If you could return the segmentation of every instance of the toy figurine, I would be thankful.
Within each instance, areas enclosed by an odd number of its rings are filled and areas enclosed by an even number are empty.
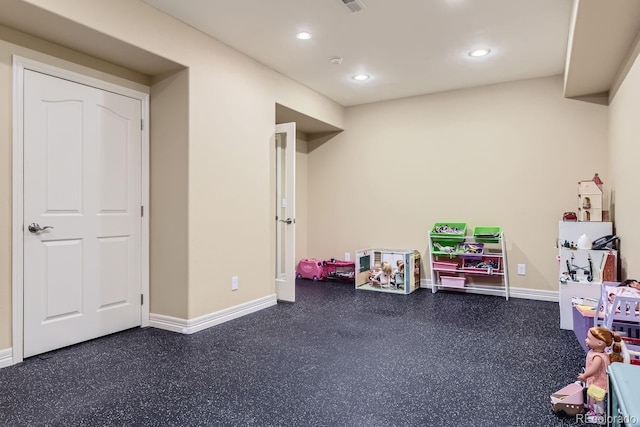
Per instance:
[[[640,290],[640,283],[638,280],[632,279],[627,279],[618,285],[618,287],[629,287],[638,290]]]
[[[456,249],[456,247],[450,246],[444,246],[437,242],[435,242],[434,245],[440,252],[451,253],[453,253]]]
[[[384,260],[381,265],[381,269],[382,271],[378,278],[380,285],[384,288],[388,288],[392,286],[393,277],[392,273],[393,269],[390,263]]]
[[[627,279],[621,283],[616,287],[612,289],[608,296],[608,302],[613,303],[616,296],[623,297],[627,297],[640,298],[640,282],[634,279]],[[628,311],[632,309],[627,302],[626,307],[617,306],[615,310],[621,310]],[[640,310],[640,303],[635,303],[635,311]]]
[[[593,327],[589,329],[585,342],[589,350],[586,357],[586,366],[584,372],[578,375],[578,379],[583,382],[587,388],[587,403],[585,406],[587,413],[586,422],[593,423],[599,424],[606,419],[605,414],[606,403],[605,396],[608,386],[607,367],[613,362],[622,362],[623,358],[621,354],[622,348],[620,335],[603,327]]]
[[[381,264],[376,264],[371,271],[370,276],[370,283],[372,286],[379,287],[388,288],[391,286],[393,277],[392,276],[393,269],[390,263],[384,260]]]
[[[375,286],[373,287],[379,286],[379,277],[381,273],[381,265],[377,262],[371,269],[369,273],[369,281],[370,285]]]
[[[404,261],[401,260],[397,260],[397,268],[394,275],[395,276],[394,280],[396,289],[404,288],[404,277],[405,265]]]
[[[441,225],[434,228],[434,232],[444,234],[463,234],[463,230],[457,227],[452,227],[448,225],[444,224],[445,225]]]

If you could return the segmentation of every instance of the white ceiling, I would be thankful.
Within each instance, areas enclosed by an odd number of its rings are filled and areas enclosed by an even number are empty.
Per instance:
[[[143,0],[258,61],[345,106],[538,77],[563,74],[571,21],[572,0],[360,0],[366,9],[354,14],[339,0]],[[480,47],[492,49],[489,57],[471,58],[467,52]],[[371,80],[357,83],[350,77],[357,73],[371,74]],[[295,36],[301,29],[313,33],[310,40],[299,40]],[[331,57],[343,57],[342,65],[330,64]]]
[[[564,96],[600,102],[616,93],[623,76],[640,53],[640,0],[363,0],[366,10],[353,14],[338,0],[141,0],[155,7],[168,8],[182,20],[192,20],[190,25],[206,25],[212,36],[311,88],[346,106],[509,81],[565,73]],[[181,69],[185,66],[56,14],[24,0],[1,0],[0,24],[149,76],[163,75]],[[332,132],[338,129],[277,104],[277,120],[308,122],[306,132]],[[477,46],[488,46],[494,51],[488,58],[469,58],[467,52]],[[351,74],[364,71],[372,75],[371,81],[358,83],[351,80]],[[20,35],[5,31],[0,26],[0,36],[16,43],[25,42]],[[312,31],[314,37],[305,43],[293,35],[301,29]],[[328,60],[333,56],[344,57],[343,65],[331,65]]]

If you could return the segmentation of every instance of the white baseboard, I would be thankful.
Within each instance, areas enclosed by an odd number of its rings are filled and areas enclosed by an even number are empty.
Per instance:
[[[3,368],[13,365],[13,353],[12,348],[8,348],[6,349],[0,350],[0,369]]]
[[[192,319],[184,319],[150,313],[150,326],[157,328],[185,334],[191,334],[246,315],[272,306],[277,304],[276,294],[268,296],[232,307],[216,312],[208,314]]]
[[[509,293],[510,297],[516,298],[536,300],[545,301],[555,302],[559,302],[559,291],[547,291],[534,289],[522,288],[517,288],[509,287]]]
[[[516,298],[554,302],[559,302],[559,291],[549,291],[525,288],[517,288],[509,287],[509,298]],[[477,294],[492,295],[498,295],[497,291],[495,292],[479,290],[465,290],[464,292]],[[420,287],[423,288],[431,289],[431,279],[421,279],[420,283]]]

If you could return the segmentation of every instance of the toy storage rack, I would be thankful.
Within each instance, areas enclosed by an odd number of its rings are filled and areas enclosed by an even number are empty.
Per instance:
[[[448,290],[504,296],[508,301],[509,297],[509,287],[504,232],[498,227],[476,227],[472,236],[458,233],[449,235],[429,231],[429,248],[432,292],[435,293],[439,290]],[[497,267],[478,268],[470,267],[470,263],[465,263],[465,260],[484,261],[492,260]],[[481,253],[467,254],[459,250],[466,245],[476,245],[481,249]],[[457,222],[455,227],[466,230],[466,224]]]

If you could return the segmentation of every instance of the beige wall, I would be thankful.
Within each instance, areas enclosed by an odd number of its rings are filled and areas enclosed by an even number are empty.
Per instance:
[[[188,312],[188,229],[188,191],[189,145],[188,141],[189,113],[189,70],[182,71],[154,79],[150,97],[150,120],[152,124],[150,131],[150,252],[149,256],[150,270],[150,312],[184,319]]]
[[[271,165],[265,160],[270,159],[271,140],[274,130],[275,104],[279,103],[340,128],[343,111],[341,106],[273,71],[245,56],[143,3],[124,0],[99,0],[88,3],[76,0],[47,1],[29,0],[32,4],[148,51],[189,67],[188,206],[188,309],[179,317],[192,318],[211,313],[274,293],[274,268],[269,256],[273,239]],[[238,276],[240,291],[231,293],[231,276]]]
[[[347,109],[345,131],[318,147],[310,147],[308,172],[309,188],[309,252],[319,257],[342,257],[345,252],[368,247],[416,249],[427,256],[427,232],[435,222],[465,222],[468,226],[499,225],[506,234],[511,287],[558,291],[558,268],[555,245],[559,220],[564,212],[577,210],[577,182],[599,173],[606,185],[609,179],[607,157],[607,106],[563,99],[561,75],[352,107]],[[527,264],[527,276],[516,276],[516,264]]]
[[[91,73],[122,84],[122,78],[151,85],[151,255],[151,312],[185,319],[191,319],[274,294],[272,151],[276,102],[337,127],[343,127],[343,107],[141,2],[126,0],[62,0],[54,2],[34,0],[25,2],[54,15],[67,21],[66,31],[94,28],[96,37],[102,44],[114,40],[179,64],[185,64],[186,69],[170,75],[145,75],[112,65],[29,36],[17,37],[32,40],[46,53],[100,69]],[[11,98],[6,96],[0,108],[0,150],[1,154],[0,196],[4,202],[0,213],[0,293],[0,350],[11,346],[11,172]],[[22,47],[25,42],[8,40],[7,31],[0,33],[0,84],[3,93],[10,94],[12,86],[11,54],[16,53],[39,60],[38,52]],[[3,6],[5,17],[13,13],[14,23],[29,19]],[[239,276],[239,291],[231,292],[231,276]],[[123,83],[138,88],[131,81]]]
[[[640,179],[638,161],[640,154],[640,59],[636,59],[634,63],[610,104],[609,111],[610,128],[609,132],[610,150],[610,169],[613,209],[616,233],[620,238],[620,254],[622,269],[622,279],[631,278],[640,278],[640,230],[637,225],[638,213],[640,209]]]
[[[102,38],[113,38],[188,67],[169,76],[145,75],[0,27],[0,89],[9,95],[12,89],[11,55],[15,53],[48,62],[38,51],[93,68],[86,73],[135,88],[142,84],[151,85],[151,312],[190,319],[273,294],[273,199],[272,140],[276,102],[347,131],[323,142],[309,141],[307,153],[299,152],[299,209],[298,245],[307,249],[297,257],[342,258],[344,253],[371,246],[417,249],[426,256],[427,231],[435,221],[461,221],[470,225],[501,225],[506,233],[512,287],[557,291],[556,232],[563,211],[576,210],[577,182],[599,172],[608,194],[609,185],[615,185],[616,219],[628,256],[633,254],[631,215],[637,205],[633,178],[634,128],[631,112],[638,110],[637,66],[620,89],[611,107],[611,171],[608,160],[608,110],[603,106],[562,98],[562,76],[523,81],[352,107],[345,110],[337,104],[140,2],[127,0],[27,0],[31,4],[96,31]],[[11,347],[11,99],[8,95],[0,105],[0,200],[0,274],[0,349]],[[515,276],[515,265],[527,263],[527,276]],[[240,290],[231,293],[230,277],[239,276]]]

